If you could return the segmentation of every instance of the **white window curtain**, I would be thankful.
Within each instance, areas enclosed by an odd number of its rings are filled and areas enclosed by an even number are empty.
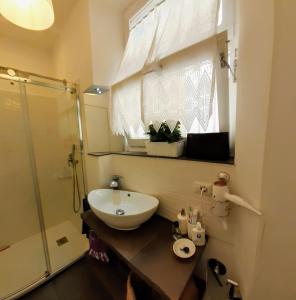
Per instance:
[[[216,50],[215,39],[210,37],[215,36],[217,27],[219,0],[166,0],[147,13],[144,18],[131,29],[126,48],[119,70],[112,84],[112,95],[110,109],[113,134],[121,134],[135,132],[144,122],[146,126],[151,122],[156,123],[165,120],[172,126],[180,120],[188,132],[197,120],[199,127],[206,131],[212,114],[215,85],[215,60]],[[149,70],[149,66],[159,62],[163,66],[159,69],[142,75],[142,69]],[[193,52],[190,46],[198,43],[198,48]]]
[[[144,19],[131,30],[130,30],[128,39],[124,54],[118,71],[112,85],[114,85],[131,76],[141,71],[144,67],[151,50],[153,43],[158,23],[158,19],[155,10],[150,13],[148,17]]]
[[[217,39],[214,37],[178,53],[173,55],[162,61],[162,68],[157,71],[146,74],[143,78],[143,109],[144,121],[146,128],[151,123],[156,124],[165,120],[174,128],[177,121],[181,121],[188,133],[196,120],[197,120],[203,132],[206,132],[213,112],[213,103],[215,91],[215,71],[217,47]],[[216,120],[219,115],[215,115]]]
[[[166,0],[160,5],[156,7],[156,14],[158,17],[158,27],[154,44],[149,62],[157,61],[202,41],[216,34],[217,30],[218,16],[220,1],[216,0]]]
[[[140,127],[143,127],[142,117],[141,100],[141,78],[138,76],[134,76],[111,88],[111,96],[112,100],[109,107],[110,111],[111,128],[113,133],[117,135],[124,135],[125,133],[132,136],[134,132],[137,132]]]

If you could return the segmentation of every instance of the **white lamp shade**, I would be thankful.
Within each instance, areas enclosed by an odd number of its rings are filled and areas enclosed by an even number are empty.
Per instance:
[[[0,0],[0,12],[6,19],[15,24],[21,27],[32,30],[43,30],[49,28],[53,24],[54,20],[54,12],[52,2],[51,0]]]

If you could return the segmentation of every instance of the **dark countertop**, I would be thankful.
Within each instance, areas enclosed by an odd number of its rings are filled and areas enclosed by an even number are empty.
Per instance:
[[[86,224],[96,232],[99,238],[107,244],[129,267],[133,271],[144,280],[153,288],[168,299],[176,300],[180,299],[185,288],[190,280],[195,267],[200,259],[205,247],[198,247],[194,256],[186,260],[178,259],[174,254],[172,249],[173,241],[171,233],[171,222],[168,220],[157,215],[155,215],[148,221],[135,230],[131,231],[121,231],[110,228],[97,218],[92,211],[87,211],[81,215]]]
[[[227,164],[234,165],[234,159],[235,158],[231,157],[227,160],[215,160],[199,159],[189,158],[185,156],[177,157],[178,158],[173,157],[157,156],[148,155],[146,152],[91,152],[87,154],[94,157],[98,157],[115,154],[116,155],[135,156],[153,158],[171,159],[175,160],[192,161],[203,162],[212,163]]]

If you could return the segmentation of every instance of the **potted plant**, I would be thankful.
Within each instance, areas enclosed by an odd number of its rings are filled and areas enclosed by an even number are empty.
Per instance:
[[[157,156],[174,157],[178,157],[182,156],[184,148],[184,141],[182,138],[180,128],[180,122],[178,121],[173,131],[172,132],[166,122],[162,122],[160,127],[158,131],[154,128],[153,124],[149,125],[149,129],[147,133],[151,139],[146,144],[147,155]]]

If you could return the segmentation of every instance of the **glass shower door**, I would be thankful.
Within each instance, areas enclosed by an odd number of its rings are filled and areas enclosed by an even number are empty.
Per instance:
[[[38,205],[38,186],[36,186],[36,179],[32,162],[34,158],[32,144],[30,138],[30,133],[26,110],[26,102],[22,94],[21,84],[3,79],[0,79],[0,191],[1,191],[0,202],[0,299],[4,299],[16,293],[37,282],[48,274],[50,270],[49,262],[46,258],[46,242],[42,234],[40,220],[40,211]]]
[[[50,259],[52,269],[53,273],[82,256],[88,247],[87,239],[81,233],[82,224],[80,216],[82,199],[84,195],[82,168],[78,122],[77,117],[76,94],[62,89],[57,89],[27,84],[26,87],[26,95],[35,156],[38,179],[39,184]]]

